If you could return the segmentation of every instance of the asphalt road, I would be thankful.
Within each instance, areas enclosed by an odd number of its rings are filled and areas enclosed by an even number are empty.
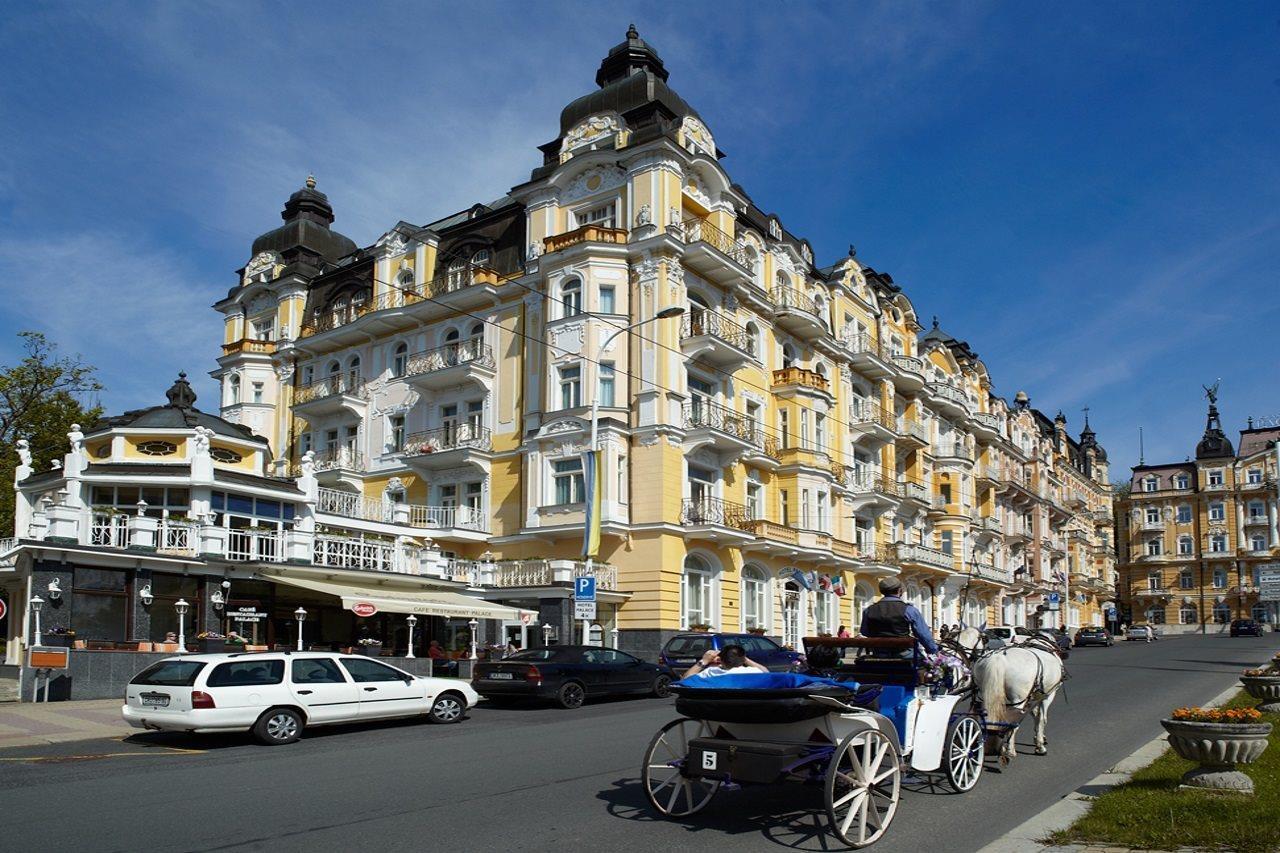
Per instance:
[[[29,849],[36,842],[66,851],[271,850],[655,850],[660,849],[825,850],[839,847],[826,833],[820,788],[795,785],[722,792],[704,812],[684,821],[655,820],[647,809],[637,776],[642,754],[654,731],[676,715],[670,701],[627,699],[592,703],[573,713],[549,708],[477,709],[459,725],[441,727],[412,722],[313,730],[297,745],[264,749],[240,737],[194,738],[146,733],[127,738],[0,751],[0,800],[4,805],[0,850]],[[875,850],[974,851],[1076,788],[1158,734],[1158,719],[1172,707],[1206,702],[1231,684],[1240,669],[1261,662],[1280,646],[1280,635],[1261,638],[1187,637],[1075,650],[1068,664],[1072,678],[1050,713],[1048,757],[1030,755],[1030,731],[1022,732],[1018,759],[1002,772],[989,768],[973,791],[962,796],[919,789],[906,792],[893,825]]]

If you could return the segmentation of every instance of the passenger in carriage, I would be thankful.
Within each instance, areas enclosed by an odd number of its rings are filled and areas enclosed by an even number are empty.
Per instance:
[[[900,638],[914,636],[918,643],[930,654],[937,654],[938,647],[923,616],[917,608],[901,599],[901,582],[895,577],[887,577],[880,580],[879,585],[882,598],[864,610],[860,627],[861,636],[875,638]],[[913,657],[911,650],[903,650],[901,657]]]
[[[718,651],[711,649],[707,650],[699,661],[692,665],[684,674],[684,678],[697,675],[709,677],[731,674],[739,675],[757,671],[766,673],[770,672],[767,667],[750,659],[746,654],[745,648],[738,644],[728,644]]]

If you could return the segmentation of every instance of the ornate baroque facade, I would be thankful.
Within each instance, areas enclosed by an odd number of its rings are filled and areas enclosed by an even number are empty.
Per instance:
[[[1275,624],[1277,615],[1276,604],[1258,601],[1258,567],[1280,556],[1280,529],[1278,525],[1276,440],[1280,439],[1280,426],[1255,428],[1252,421],[1240,434],[1237,451],[1222,429],[1216,403],[1216,387],[1211,391],[1206,429],[1193,458],[1185,462],[1135,466],[1128,495],[1116,502],[1120,537],[1120,598],[1129,619],[1168,626],[1167,631],[1221,630],[1233,619],[1250,617]]]
[[[1020,395],[1011,403],[996,395],[987,368],[968,344],[922,324],[901,286],[854,255],[820,268],[810,247],[731,180],[707,123],[672,89],[657,53],[633,31],[602,60],[593,91],[568,105],[529,180],[496,199],[423,226],[401,222],[363,249],[333,230],[334,210],[312,180],[287,201],[281,227],[258,238],[234,288],[216,306],[227,326],[217,371],[224,417],[268,437],[279,477],[313,459],[320,483],[315,518],[332,535],[412,541],[462,566],[580,558],[585,511],[580,455],[590,442],[590,405],[597,402],[603,457],[602,548],[596,568],[612,593],[593,630],[618,632],[622,647],[652,652],[666,635],[695,624],[726,630],[762,629],[787,641],[857,622],[879,576],[896,573],[933,623],[1098,624],[1112,591],[1114,554],[1106,455],[1087,424],[1077,440]],[[520,584],[511,582],[505,601],[520,603]],[[653,319],[671,307],[684,310],[677,319]]]

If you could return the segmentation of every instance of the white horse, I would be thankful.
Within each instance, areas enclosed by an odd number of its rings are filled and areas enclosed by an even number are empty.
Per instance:
[[[973,677],[986,716],[990,721],[1014,724],[1013,732],[1001,746],[1001,763],[1009,763],[1016,753],[1014,745],[1018,726],[1025,714],[1035,714],[1035,752],[1039,755],[1047,754],[1047,739],[1045,735],[1048,709],[1064,679],[1064,668],[1059,655],[1041,648],[1019,645],[1004,647],[983,655],[973,666]]]

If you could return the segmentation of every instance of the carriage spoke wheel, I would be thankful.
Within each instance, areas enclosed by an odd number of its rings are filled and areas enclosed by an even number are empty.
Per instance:
[[[831,829],[841,841],[855,848],[865,847],[877,841],[888,828],[894,816],[900,794],[901,778],[900,760],[897,746],[877,729],[866,729],[849,736],[838,746],[828,768],[825,781],[825,802]]]
[[[975,786],[982,771],[985,758],[985,735],[979,722],[973,716],[963,716],[956,719],[950,726],[945,747],[945,766],[948,783],[958,793],[967,792]]]
[[[693,738],[711,736],[711,730],[706,722],[683,718],[671,722],[658,731],[650,743],[645,755],[642,776],[645,792],[651,806],[662,815],[669,817],[682,817],[694,814],[706,806],[719,788],[720,782],[685,776],[684,769],[689,750],[689,743]]]

